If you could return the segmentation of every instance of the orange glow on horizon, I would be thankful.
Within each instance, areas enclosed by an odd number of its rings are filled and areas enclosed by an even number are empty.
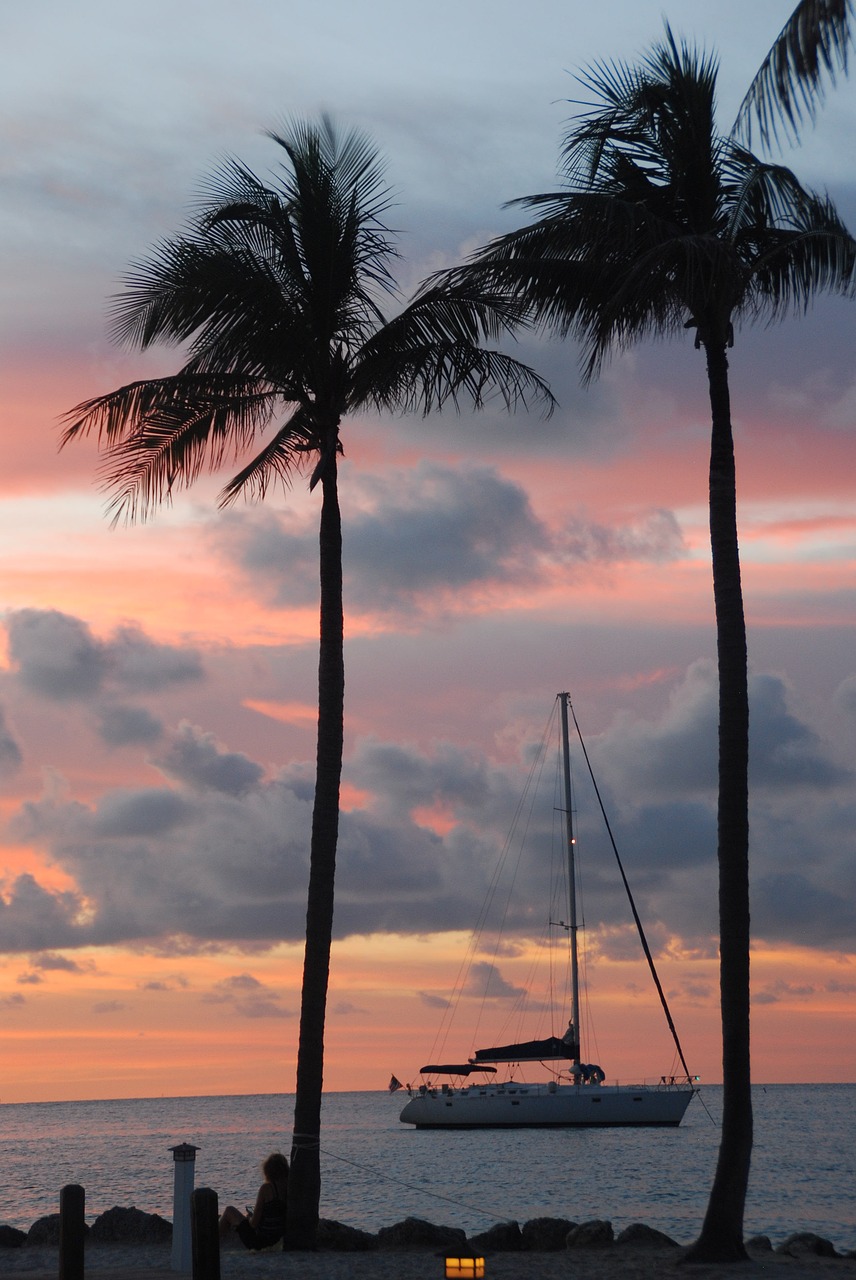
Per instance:
[[[293,1091],[302,949],[296,945],[250,956],[227,952],[214,955],[169,957],[146,954],[146,983],[141,985],[139,960],[113,949],[69,955],[78,971],[42,970],[38,984],[15,984],[15,973],[28,974],[27,962],[7,957],[0,973],[4,990],[18,992],[24,1000],[6,999],[4,1100],[243,1093]],[[466,944],[464,934],[409,938],[378,935],[335,943],[327,1023],[327,1090],[383,1089],[392,1071],[402,1080],[413,1078],[432,1049],[445,998],[452,989]],[[852,1045],[856,1031],[852,992],[856,987],[856,956],[824,957],[793,948],[753,952],[754,1022],[753,1076],[757,1082],[844,1081],[852,1078]],[[591,1003],[596,1021],[595,1055],[611,1079],[635,1079],[643,1060],[648,1078],[670,1071],[673,1051],[655,994],[631,975],[634,966],[600,956],[594,968]],[[658,965],[691,1069],[709,1084],[721,1079],[716,959],[665,958]],[[242,1016],[230,979],[233,974],[251,974],[281,1013],[276,1017]],[[469,1055],[474,1024],[465,1018],[447,1052]],[[806,1037],[792,1035],[795,1019],[810,1029],[811,1069],[807,1074]],[[507,977],[530,963],[525,950],[502,966]],[[480,999],[467,999],[464,1013],[475,1017]],[[816,993],[809,997],[803,980],[809,967]],[[489,1041],[492,1029],[486,1023],[479,1034]]]

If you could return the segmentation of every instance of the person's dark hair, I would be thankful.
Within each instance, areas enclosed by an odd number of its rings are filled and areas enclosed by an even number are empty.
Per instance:
[[[280,1153],[276,1152],[270,1154],[264,1161],[262,1165],[262,1171],[265,1179],[270,1182],[275,1182],[288,1177],[289,1168],[287,1158]]]

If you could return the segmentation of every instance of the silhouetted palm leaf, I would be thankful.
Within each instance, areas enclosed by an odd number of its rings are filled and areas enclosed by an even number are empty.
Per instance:
[[[775,138],[780,122],[793,135],[797,134],[803,118],[814,119],[818,105],[824,99],[825,81],[834,82],[837,71],[846,72],[856,29],[856,13],[851,0],[800,0],[758,71],[740,107],[734,130],[751,141],[752,121],[757,122],[762,141],[768,143]]]

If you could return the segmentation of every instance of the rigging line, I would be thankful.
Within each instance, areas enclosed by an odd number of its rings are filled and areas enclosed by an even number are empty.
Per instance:
[[[577,1029],[577,1038],[582,1053],[583,1033],[583,1023],[585,1026],[586,1060],[594,1063],[600,1060],[595,1024],[589,994],[589,980],[588,976],[589,954],[585,900],[585,888],[583,874],[583,865],[586,855],[584,844],[580,839],[578,823],[577,828],[574,863],[576,881],[575,889],[578,917],[577,938],[578,942],[579,964],[582,971],[580,1017],[580,1025]],[[575,761],[571,758],[570,767],[573,775]],[[574,781],[571,795],[576,796],[576,785]],[[574,807],[575,816],[578,811],[575,802]],[[569,707],[573,710],[569,698]]]
[[[423,1187],[403,1181],[370,1166],[365,1165],[332,1152],[322,1147],[320,1151],[326,1157],[340,1161],[371,1175],[437,1200],[441,1200],[463,1208],[500,1222],[509,1222],[515,1219],[512,1213],[500,1213],[493,1209],[487,1210],[472,1205],[458,1198],[447,1196],[440,1193],[430,1191]]]
[[[701,1089],[696,1089],[696,1095],[714,1127],[719,1128],[721,1127],[714,1118],[703,1097]]]
[[[569,699],[569,704],[574,724],[595,793],[628,898],[643,950],[664,1011],[679,1057],[689,1081],[691,1078],[678,1035],[654,962],[617,847],[601,795],[574,710]]]
[[[523,793],[518,799],[506,840],[489,882],[487,891],[475,926],[471,933],[466,952],[462,960],[444,1013],[435,1037],[431,1052],[432,1058],[445,1052],[445,1044],[450,1034],[467,981],[493,906],[494,899],[500,887],[501,879],[528,802],[527,829],[534,800],[533,787],[537,790],[537,779],[543,766],[545,747],[552,719],[548,719],[539,745],[533,758]],[[485,993],[483,993],[482,1006],[478,1016],[475,1029],[471,1030],[471,1035],[476,1036],[484,1009]],[[509,891],[503,916],[507,914]]]
[[[589,981],[588,976],[589,956],[585,901],[585,889],[583,877],[583,864],[586,854],[577,828],[575,839],[575,891],[578,915],[578,926],[577,933],[579,962],[582,978],[580,985],[580,1025],[577,1029],[578,1042],[582,1054],[582,1044],[586,1046],[585,1060],[596,1062],[600,1060],[597,1033],[589,996]],[[578,812],[576,801],[577,791],[575,777],[576,760],[572,758],[569,762],[572,775],[573,812],[576,817]],[[573,708],[569,700],[569,706],[573,715]]]
[[[546,748],[549,741],[554,711],[547,721],[530,768],[524,793],[516,807],[513,822],[503,853],[503,867],[511,851],[512,843],[516,841],[516,858],[513,862],[500,918],[498,922],[491,962],[492,970],[483,988],[481,1002],[472,1033],[473,1041],[477,1042],[480,1027],[490,994],[490,983],[503,942],[511,903],[522,860],[547,758]],[[510,1025],[511,1020],[516,1014],[519,1026],[524,1009],[512,1007],[505,1019],[504,1026]],[[484,931],[487,915],[486,910],[480,923],[479,935]],[[525,991],[520,1003],[525,1007],[526,997]]]
[[[530,1014],[538,1015],[539,1025],[543,1026],[545,1008],[550,1013],[549,1034],[555,1033],[552,1017],[554,1009],[552,924],[553,926],[553,899],[556,892],[551,876],[550,909],[544,921],[530,960],[528,971],[522,981],[522,989],[499,1030],[499,1039],[524,1040],[524,1026]],[[545,787],[545,777],[548,761],[548,746],[555,733],[557,703],[553,705],[538,748],[537,765],[538,773],[532,787],[526,825],[518,844],[518,857],[515,869],[515,880],[519,870],[524,851],[528,846],[535,807]],[[505,924],[514,885],[512,881],[497,945],[497,955],[505,932]],[[554,804],[552,815],[551,851],[555,851],[556,807]],[[548,959],[548,976],[545,1007],[543,984],[545,955]],[[555,795],[559,774],[557,763],[556,776],[552,782]]]

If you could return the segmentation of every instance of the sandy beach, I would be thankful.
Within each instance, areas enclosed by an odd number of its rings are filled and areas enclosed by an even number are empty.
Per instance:
[[[658,1280],[662,1277],[696,1277],[700,1280],[725,1280],[729,1277],[750,1277],[765,1280],[856,1280],[856,1258],[793,1257],[767,1251],[753,1251],[751,1262],[734,1266],[682,1266],[683,1250],[630,1246],[614,1246],[600,1249],[578,1249],[544,1253],[495,1253],[486,1255],[486,1280]],[[272,1253],[256,1254],[228,1249],[221,1254],[221,1276],[226,1280],[248,1277],[280,1277],[284,1280],[441,1280],[444,1266],[436,1251],[376,1251],[361,1253]],[[169,1246],[110,1246],[87,1245],[84,1270],[102,1280],[152,1280],[159,1274],[171,1272]],[[0,1275],[6,1280],[56,1280],[58,1273],[58,1249],[35,1247],[1,1251]]]

